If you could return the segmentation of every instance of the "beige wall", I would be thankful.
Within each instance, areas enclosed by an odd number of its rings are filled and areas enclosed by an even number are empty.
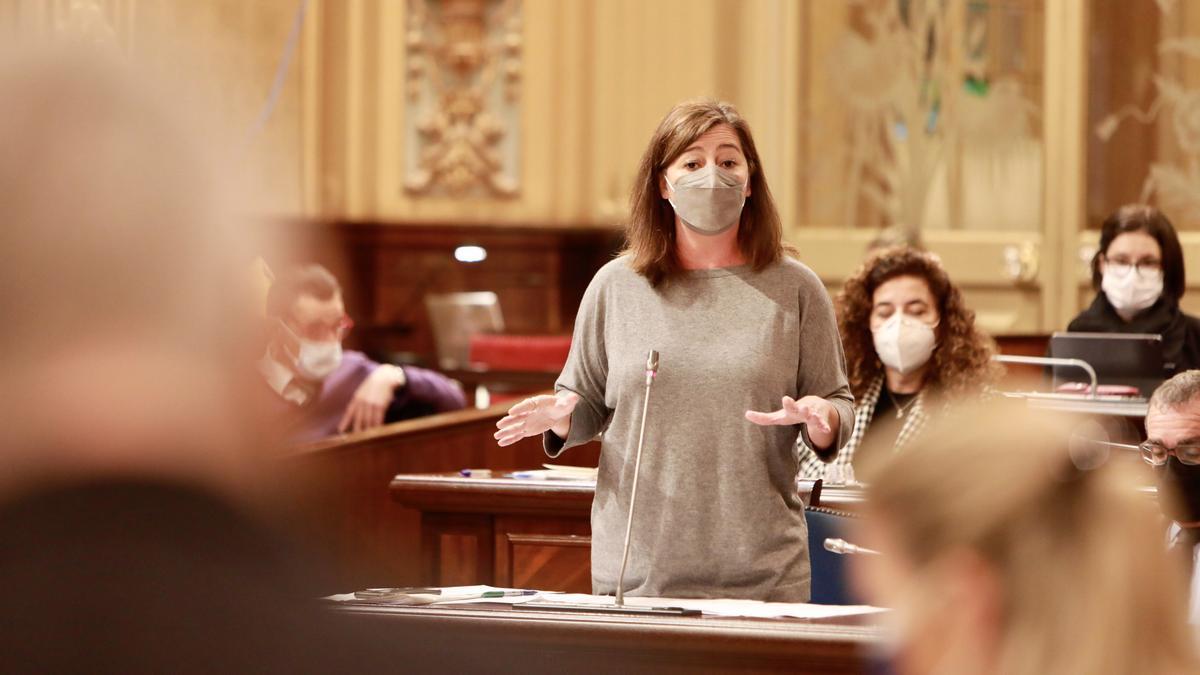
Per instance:
[[[416,117],[414,102],[406,96],[410,3],[405,0],[311,0],[300,43],[278,106],[265,130],[243,154],[237,152],[266,99],[299,0],[0,0],[0,30],[50,33],[87,26],[89,17],[100,16],[117,46],[216,102],[210,117],[229,132],[227,140],[258,211],[287,216],[372,219],[393,222],[458,222],[563,226],[598,223],[619,224],[640,153],[660,117],[679,99],[710,95],[735,102],[751,123],[789,235],[809,262],[832,286],[839,283],[859,259],[879,214],[864,209],[860,222],[849,223],[835,196],[848,190],[841,162],[851,124],[831,82],[843,72],[832,54],[848,26],[860,22],[863,4],[842,0],[525,0],[517,2],[520,46],[516,104],[505,110],[489,109],[518,140],[513,166],[520,182],[515,194],[415,192],[407,188],[405,127]],[[927,231],[926,242],[942,255],[990,330],[1003,333],[1048,331],[1062,326],[1087,297],[1078,249],[1094,236],[1080,233],[1098,200],[1084,193],[1089,144],[1087,39],[1090,21],[1115,21],[1107,15],[1092,17],[1084,0],[1013,0],[1036,19],[1025,27],[1045,33],[1027,54],[1036,66],[1024,92],[1037,100],[1036,133],[1045,181],[1039,216],[1023,228]],[[502,8],[505,0],[443,0],[439,6]],[[1200,68],[1174,59],[1162,65],[1190,83]],[[1141,137],[1166,134],[1169,118]],[[1005,262],[1015,255],[1027,264],[1017,271]]]
[[[263,213],[296,214],[302,209],[302,145],[301,75],[298,53],[274,113],[260,134],[248,142],[250,130],[263,108],[298,3],[293,0],[0,0],[0,35],[80,37],[112,45],[179,88],[176,94],[199,107],[196,115],[211,127],[197,132],[213,134],[213,140],[245,178],[240,178],[250,210]]]

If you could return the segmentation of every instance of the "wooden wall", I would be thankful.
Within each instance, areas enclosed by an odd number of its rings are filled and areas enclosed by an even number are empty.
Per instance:
[[[372,222],[311,222],[287,220],[273,222],[273,232],[289,244],[267,260],[276,270],[297,262],[318,261],[331,269],[344,285],[348,313],[356,322],[347,344],[387,359],[434,364],[435,348],[424,299],[427,294],[492,290],[498,295],[506,332],[537,335],[571,333],[580,300],[595,271],[613,257],[623,244],[620,232],[604,227],[493,226],[489,224],[459,224],[409,223],[402,226]],[[454,258],[455,249],[466,244],[485,248],[488,258],[478,263],[461,263]]]

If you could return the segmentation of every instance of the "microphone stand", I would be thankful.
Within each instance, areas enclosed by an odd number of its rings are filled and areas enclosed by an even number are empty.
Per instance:
[[[638,444],[635,456],[634,473],[622,555],[622,560],[618,578],[615,605],[594,605],[563,603],[558,603],[551,601],[534,601],[512,605],[513,610],[522,611],[560,611],[564,612],[686,616],[696,616],[702,614],[699,610],[676,607],[662,607],[628,606],[624,604],[624,593],[623,582],[628,560],[630,546],[634,507],[636,498],[651,386],[658,370],[658,351],[650,350],[647,358],[645,374],[645,394],[641,419]]]
[[[651,387],[658,368],[658,353],[652,349],[648,355],[645,374],[645,393],[642,412],[638,444],[635,457],[633,481],[624,541],[622,560],[617,583],[616,598],[615,605],[624,606],[624,593],[623,582],[629,555],[633,517],[639,479],[640,467]]]

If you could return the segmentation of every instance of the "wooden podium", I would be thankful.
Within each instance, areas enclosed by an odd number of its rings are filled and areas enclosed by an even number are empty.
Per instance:
[[[422,584],[440,586],[486,584],[491,586],[583,593],[591,593],[590,562],[590,513],[594,490],[593,482],[526,479],[503,477],[465,477],[454,474],[401,474],[391,481],[391,496],[402,505],[420,512]],[[853,511],[861,501],[860,492],[827,487],[821,493],[820,506]]]

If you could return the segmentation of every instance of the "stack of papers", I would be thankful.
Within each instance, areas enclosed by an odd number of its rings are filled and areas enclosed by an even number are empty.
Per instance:
[[[544,469],[522,471],[518,471],[511,474],[514,478],[587,481],[595,482],[599,470],[594,467],[582,467],[563,465],[543,464]]]
[[[805,603],[786,603],[731,599],[688,599],[633,597],[626,596],[625,601],[626,605],[645,607],[677,607],[700,610],[704,615],[731,617],[762,618],[788,618],[815,619],[881,612],[883,608],[865,605],[825,605]],[[549,602],[589,605],[614,605],[614,597],[579,594],[545,594],[540,601]]]
[[[727,617],[816,619],[882,612],[883,608],[864,605],[826,605],[803,603],[785,603],[732,599],[701,599],[626,597],[626,605],[642,607],[676,607],[699,610],[705,615]],[[611,606],[615,604],[615,597],[553,592],[535,592],[479,585],[441,588],[439,595],[415,593],[408,599],[376,603],[383,605],[392,604],[400,606],[417,605],[498,604],[511,605],[534,601],[578,605]],[[374,602],[357,598],[354,593],[330,595],[326,599],[338,602]],[[510,595],[499,597],[483,597],[486,593],[529,593],[525,595]]]
[[[469,604],[517,604],[537,599],[544,599],[544,594],[535,591],[501,588],[482,585],[474,586],[444,587],[432,592],[422,592],[423,589],[415,589],[410,593],[403,593],[405,589],[370,589],[372,597],[364,597],[359,593],[349,593],[326,596],[324,599],[336,602],[351,602],[401,606]],[[397,591],[380,598],[378,591],[391,590]]]

